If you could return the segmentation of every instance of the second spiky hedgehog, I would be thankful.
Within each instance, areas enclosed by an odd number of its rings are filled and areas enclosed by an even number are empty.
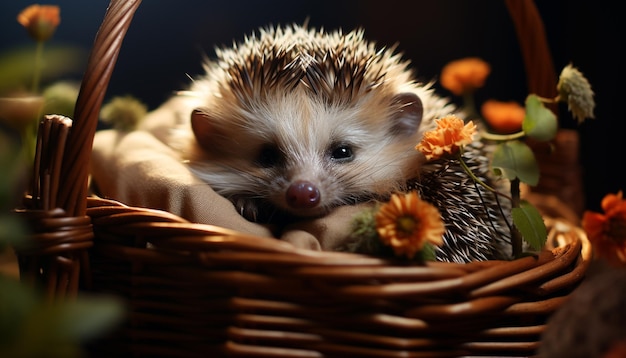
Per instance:
[[[326,32],[297,25],[264,28],[230,47],[217,49],[217,59],[205,62],[205,74],[194,81],[177,108],[182,120],[181,127],[170,139],[172,145],[182,150],[195,174],[220,194],[232,201],[244,217],[256,221],[268,221],[289,218],[322,216],[338,206],[385,198],[394,192],[408,190],[414,182],[424,198],[436,200],[447,224],[466,228],[475,233],[462,238],[462,230],[451,228],[444,239],[449,246],[439,250],[438,259],[446,261],[464,261],[502,256],[498,243],[503,231],[501,217],[493,210],[494,198],[477,186],[464,184],[466,192],[459,192],[459,184],[433,164],[426,165],[423,155],[414,149],[424,132],[435,127],[434,120],[457,111],[451,103],[435,94],[431,83],[418,82],[407,61],[392,48],[380,49],[365,39],[363,30]],[[470,160],[484,175],[488,165],[481,147],[474,147],[468,155],[482,157]],[[467,201],[467,196],[484,201],[480,206],[473,200]]]

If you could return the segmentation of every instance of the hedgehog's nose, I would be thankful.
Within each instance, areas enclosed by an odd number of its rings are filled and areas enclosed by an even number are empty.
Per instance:
[[[313,208],[319,204],[321,196],[319,190],[315,185],[307,181],[296,181],[290,185],[286,192],[286,201],[289,206],[296,209],[300,209]]]

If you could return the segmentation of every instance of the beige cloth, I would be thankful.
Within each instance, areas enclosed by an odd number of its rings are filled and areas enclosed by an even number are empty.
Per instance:
[[[165,210],[193,222],[215,225],[259,236],[273,236],[291,243],[300,248],[335,251],[345,247],[351,231],[352,217],[369,204],[341,207],[322,218],[294,222],[277,232],[265,226],[248,221],[238,214],[233,204],[213,191],[209,186],[194,176],[182,160],[178,153],[164,143],[165,137],[176,124],[176,118],[189,115],[190,110],[179,111],[180,105],[175,99],[149,114],[136,131],[127,133],[115,130],[107,130],[96,133],[92,154],[91,167],[91,179],[97,188],[97,194],[103,197],[117,200],[128,205]],[[539,207],[540,211],[554,217],[568,218],[573,224],[578,222],[577,215],[558,199],[524,190],[524,197]]]
[[[273,233],[268,227],[248,221],[239,215],[231,202],[216,193],[207,185],[193,175],[176,152],[160,140],[174,124],[175,116],[165,106],[148,115],[137,131],[125,132],[114,130],[105,130],[97,132],[94,141],[91,164],[91,180],[97,194],[102,197],[116,200],[128,205],[164,210],[175,214],[192,222],[215,225],[259,236],[275,236],[292,243],[297,247],[318,250],[332,250],[340,245],[350,232],[351,218],[363,206],[343,207],[322,218],[291,223],[288,227],[277,233]]]

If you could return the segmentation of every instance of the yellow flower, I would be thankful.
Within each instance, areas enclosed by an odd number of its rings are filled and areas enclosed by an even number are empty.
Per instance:
[[[54,33],[60,22],[60,7],[53,5],[44,5],[34,4],[26,8],[19,13],[17,19],[20,24],[25,27],[31,37],[39,42],[48,40]]]
[[[469,57],[449,62],[442,70],[440,77],[440,82],[442,86],[450,91],[455,95],[460,96],[474,91],[474,90],[483,86],[486,78],[490,73],[491,68],[487,62],[479,58],[473,57]]]
[[[421,142],[414,148],[424,154],[427,160],[438,159],[445,154],[456,154],[461,146],[472,143],[474,134],[476,133],[476,127],[471,120],[465,125],[463,120],[453,115],[449,115],[436,121],[437,125],[436,129],[425,133]]]
[[[594,118],[593,110],[595,106],[595,102],[593,98],[594,94],[588,81],[580,71],[569,64],[561,72],[557,86],[560,99],[568,104],[568,107],[574,117],[579,123],[583,122],[586,118]]]
[[[387,204],[381,206],[375,217],[377,233],[384,244],[391,246],[396,255],[412,258],[428,243],[439,246],[443,245],[443,236],[445,228],[439,212],[436,207],[420,199],[415,191],[401,195],[395,193]]]
[[[484,102],[481,108],[481,113],[488,124],[497,132],[503,134],[510,134],[521,130],[526,113],[525,108],[515,101],[504,102],[491,99]]]

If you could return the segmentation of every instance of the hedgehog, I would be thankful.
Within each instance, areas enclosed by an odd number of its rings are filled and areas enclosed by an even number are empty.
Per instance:
[[[168,138],[168,143],[182,153],[191,171],[216,192],[231,201],[241,215],[250,221],[277,224],[323,216],[340,206],[388,199],[392,193],[418,190],[422,198],[438,206],[447,229],[443,246],[437,249],[437,260],[463,262],[507,257],[506,206],[468,177],[459,165],[449,162],[428,162],[415,148],[425,131],[434,129],[438,118],[451,114],[464,118],[463,112],[449,100],[436,94],[433,81],[419,81],[408,60],[397,49],[397,45],[379,48],[375,42],[366,40],[363,28],[345,32],[340,29],[329,32],[304,25],[264,26],[231,46],[216,47],[216,58],[207,58],[203,65],[204,73],[193,79],[188,89],[177,94],[177,113],[180,123]],[[490,181],[488,147],[478,142],[467,147],[464,157],[475,173],[486,181]]]

